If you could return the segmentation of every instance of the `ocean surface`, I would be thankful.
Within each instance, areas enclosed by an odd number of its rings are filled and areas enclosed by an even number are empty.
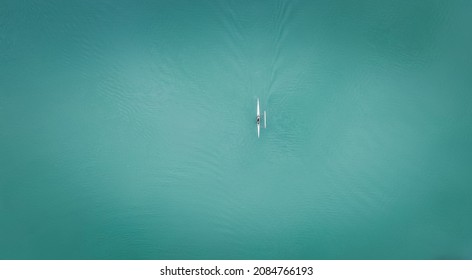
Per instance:
[[[97,1],[33,1],[1,0],[0,5],[0,259],[472,259],[472,1],[371,0],[349,1],[205,1],[201,0]],[[255,121],[257,97],[267,114],[267,125],[258,139]]]

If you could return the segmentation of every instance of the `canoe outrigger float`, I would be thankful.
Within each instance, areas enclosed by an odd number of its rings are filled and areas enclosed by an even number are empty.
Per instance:
[[[259,98],[257,98],[256,118],[257,131],[258,139],[260,136],[260,118],[261,120],[260,111]],[[266,128],[266,111],[264,111],[264,128]]]

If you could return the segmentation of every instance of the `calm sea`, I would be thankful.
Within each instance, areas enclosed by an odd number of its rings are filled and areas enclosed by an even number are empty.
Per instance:
[[[472,259],[472,1],[372,0],[350,1],[205,1],[201,0],[97,1],[28,1],[0,0],[0,259]],[[257,97],[267,114],[267,127],[258,140],[255,121]]]

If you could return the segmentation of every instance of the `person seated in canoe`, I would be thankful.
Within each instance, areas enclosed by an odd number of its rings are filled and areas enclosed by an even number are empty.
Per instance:
[[[256,119],[257,124],[260,124],[260,116],[257,116]]]

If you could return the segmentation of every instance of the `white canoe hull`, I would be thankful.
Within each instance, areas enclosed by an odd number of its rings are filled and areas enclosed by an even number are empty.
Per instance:
[[[257,100],[257,105],[256,114],[258,115],[256,115],[259,119],[260,121],[260,112],[259,101],[259,97]],[[259,139],[260,136],[260,123],[261,122],[257,123],[257,133]]]

